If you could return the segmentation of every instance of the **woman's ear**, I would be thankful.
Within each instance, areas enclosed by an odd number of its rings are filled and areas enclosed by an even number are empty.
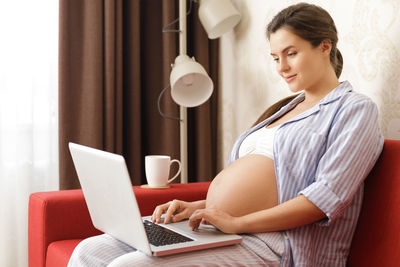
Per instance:
[[[326,39],[322,41],[319,46],[320,46],[321,52],[323,52],[325,54],[329,55],[331,51],[332,47],[332,42],[328,39]]]

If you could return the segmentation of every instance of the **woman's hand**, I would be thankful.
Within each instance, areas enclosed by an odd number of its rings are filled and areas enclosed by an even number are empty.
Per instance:
[[[151,217],[151,221],[159,223],[161,220],[161,215],[165,213],[164,223],[166,224],[171,221],[176,222],[189,218],[195,210],[199,209],[204,208],[205,204],[205,200],[202,200],[193,202],[189,202],[178,200],[174,200],[158,206],[157,206],[154,211]]]
[[[193,230],[197,230],[201,224],[210,224],[214,226],[221,231],[225,233],[240,233],[240,217],[234,217],[225,212],[218,209],[212,208],[205,209],[198,209],[190,216],[189,221],[189,225]]]

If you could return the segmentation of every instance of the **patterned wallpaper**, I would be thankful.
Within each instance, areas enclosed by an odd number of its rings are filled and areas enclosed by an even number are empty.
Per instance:
[[[339,41],[338,46],[344,58],[344,67],[340,80],[349,80],[355,90],[372,98],[379,107],[381,128],[385,138],[394,139],[400,139],[400,0],[315,0],[310,2],[321,6],[329,12],[335,21],[339,35]],[[222,37],[220,51],[221,63],[220,93],[219,156],[219,169],[225,166],[232,146],[236,138],[240,133],[249,128],[258,117],[269,105],[290,94],[286,84],[280,78],[276,72],[274,64],[269,54],[269,45],[265,36],[265,27],[275,14],[285,7],[300,1],[282,0],[234,0],[242,15],[242,19],[239,25],[230,33]]]

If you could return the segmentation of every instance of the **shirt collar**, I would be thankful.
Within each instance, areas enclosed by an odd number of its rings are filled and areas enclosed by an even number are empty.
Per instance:
[[[346,93],[352,91],[352,87],[350,83],[347,81],[343,81],[335,88],[324,97],[318,104],[319,105],[326,104],[331,102],[339,98]],[[302,92],[295,98],[285,106],[281,109],[286,108],[291,108],[304,100],[305,96],[305,92]]]
[[[350,83],[347,81],[343,81],[334,89],[323,98],[319,103],[319,105],[327,104],[334,101],[342,96],[346,93],[352,91],[352,87]]]
[[[235,144],[233,151],[235,151],[231,156],[229,163],[233,161],[238,158],[239,152],[239,147],[242,142],[248,135],[264,126],[269,124],[277,118],[281,117],[283,115],[293,108],[299,103],[303,101],[305,97],[305,93],[303,92],[296,97],[286,105],[284,106],[277,112],[257,125],[243,133]],[[341,96],[350,91],[352,91],[352,85],[347,81],[341,83],[323,98],[318,104],[306,111],[281,125],[285,124],[300,120],[320,110],[320,106],[326,104],[330,103],[341,97]]]
[[[343,81],[334,89],[325,96],[318,104],[294,118],[293,120],[301,119],[310,115],[320,110],[320,106],[330,103],[336,100],[342,96],[346,93],[353,90],[351,84],[347,81]],[[260,124],[265,125],[270,123],[270,122],[286,113],[293,108],[298,104],[303,101],[306,93],[302,92],[290,102],[273,115],[263,123]]]

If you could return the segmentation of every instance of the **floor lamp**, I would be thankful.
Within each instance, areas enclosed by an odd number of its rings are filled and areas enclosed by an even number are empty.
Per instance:
[[[175,103],[180,104],[180,149],[182,170],[181,171],[181,183],[188,183],[188,178],[187,128],[187,108],[199,106],[209,99],[213,91],[213,82],[203,67],[192,58],[188,57],[187,52],[187,37],[186,0],[179,0],[179,54],[176,58],[171,70],[170,77],[171,95]],[[240,21],[240,13],[235,9],[230,0],[200,0],[194,2],[199,2],[199,18],[210,39],[218,38],[231,29]]]

